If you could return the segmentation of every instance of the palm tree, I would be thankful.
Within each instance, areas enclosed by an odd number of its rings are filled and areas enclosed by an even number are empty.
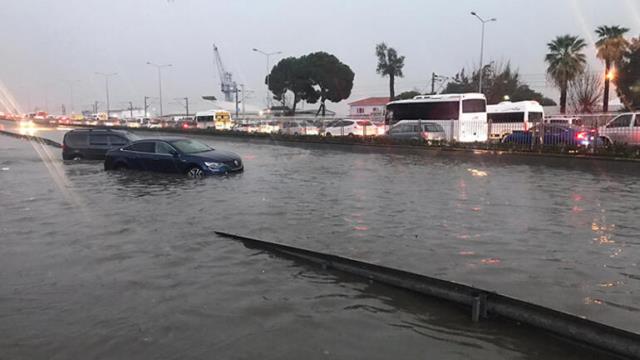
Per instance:
[[[567,93],[568,84],[584,71],[586,63],[586,58],[582,51],[586,46],[585,41],[577,36],[568,35],[559,36],[547,44],[549,51],[544,60],[548,63],[547,73],[560,89],[560,101],[561,113],[566,113]]]
[[[603,112],[608,112],[609,93],[610,81],[614,76],[610,73],[612,65],[617,65],[620,61],[625,53],[630,43],[622,36],[629,31],[629,29],[615,25],[613,26],[599,26],[595,31],[599,38],[600,39],[596,42],[597,52],[597,57],[605,62],[605,76],[603,102]]]
[[[398,55],[395,49],[388,47],[384,42],[376,45],[376,54],[378,58],[377,73],[383,76],[389,76],[390,96],[390,100],[395,99],[395,92],[394,85],[396,76],[403,77],[402,70],[404,66],[404,56],[398,56]]]

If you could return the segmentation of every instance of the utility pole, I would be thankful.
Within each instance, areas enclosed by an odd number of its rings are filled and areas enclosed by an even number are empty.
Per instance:
[[[274,55],[278,55],[283,53],[280,51],[270,52],[266,52],[256,48],[253,48],[252,50],[259,53],[263,54],[266,58],[266,80],[267,90],[266,94],[267,108],[271,108],[272,101],[271,103],[271,96],[269,95],[270,89],[269,91],[270,85],[270,57]]]
[[[133,104],[130,100],[129,102],[130,118],[133,119]]]
[[[160,117],[164,116],[163,115],[163,110],[162,91],[162,86],[161,69],[165,67],[170,67],[173,65],[171,64],[157,64],[149,62],[146,64],[156,67],[158,71],[158,83],[159,93],[160,113]]]
[[[437,75],[433,72],[432,71],[431,84],[431,94],[435,94],[435,85],[436,77]]]
[[[239,86],[241,87],[242,95],[242,110],[243,116],[246,116],[245,103],[245,86],[246,85],[242,84]]]
[[[146,96],[144,98],[144,113],[143,117],[145,118],[148,117],[148,102],[147,102],[150,97]]]
[[[485,24],[489,22],[494,22],[498,20],[495,18],[488,19],[486,20],[482,18],[475,12],[471,12],[471,16],[472,15],[479,19],[482,24],[481,46],[480,53],[480,57],[479,80],[479,93],[482,93],[482,85],[484,73],[483,62],[484,40],[485,28]]]
[[[97,116],[98,110],[98,103],[100,103],[96,100],[95,102],[94,100],[93,109],[94,114],[96,114]]]
[[[106,97],[107,115],[107,119],[111,118],[110,117],[110,109],[109,88],[109,77],[115,76],[118,74],[116,73],[102,73],[96,72],[97,76],[98,75],[104,76],[105,80]]]
[[[236,120],[239,116],[239,100],[238,91],[238,87],[236,86],[234,90],[235,90],[235,114]]]
[[[186,97],[184,98],[185,102],[186,112],[186,117],[190,116],[189,115],[189,101],[188,97]]]

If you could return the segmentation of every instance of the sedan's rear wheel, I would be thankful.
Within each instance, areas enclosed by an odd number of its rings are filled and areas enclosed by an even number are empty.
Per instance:
[[[192,167],[186,173],[189,178],[197,179],[198,178],[202,178],[204,175],[204,173],[202,169],[196,166]]]

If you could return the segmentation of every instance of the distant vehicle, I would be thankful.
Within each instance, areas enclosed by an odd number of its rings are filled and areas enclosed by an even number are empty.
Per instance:
[[[214,149],[203,143],[187,138],[159,138],[157,139],[146,139],[135,142],[129,145],[111,150],[106,154],[104,166],[105,170],[121,170],[126,169],[174,173],[181,173],[193,178],[198,178],[206,175],[223,174],[243,171],[244,167],[241,158],[235,153]]]
[[[621,143],[631,145],[640,145],[640,113],[625,113],[615,117],[604,126],[598,129],[598,134],[605,144],[606,145],[617,143]]]
[[[162,120],[160,119],[150,119],[149,122],[148,128],[161,128],[163,127]]]
[[[438,123],[444,128],[447,139],[460,142],[482,142],[488,140],[488,130],[486,106],[486,99],[484,95],[479,93],[464,93],[461,94],[420,95],[408,100],[399,100],[388,103],[386,107],[385,123],[388,127],[402,120],[420,120]]]
[[[297,136],[300,135],[318,135],[319,133],[318,128],[314,125],[312,121],[300,120],[302,121],[286,121],[280,124],[280,128],[277,133]]]
[[[541,137],[542,141],[542,145],[548,146],[559,145],[565,145],[579,147],[589,146],[595,143],[595,145],[602,145],[602,141],[596,138],[595,131],[586,131],[580,128],[574,126],[563,124],[540,124],[526,131],[515,131],[511,134],[506,136],[501,142],[505,143],[520,144],[525,145],[538,144]]]
[[[115,147],[124,146],[139,138],[131,133],[125,131],[106,129],[76,129],[65,133],[63,140],[62,156],[64,160],[76,160],[80,159],[93,160],[98,160],[103,159],[107,151]]]
[[[265,133],[277,133],[280,129],[280,124],[276,121],[263,121],[258,124],[258,132]]]
[[[487,105],[487,119],[489,126],[489,135],[490,139],[501,139],[515,131],[525,131],[535,125],[540,123],[544,117],[544,111],[542,106],[536,101],[527,101],[513,102],[507,101],[494,105]]]
[[[235,124],[232,128],[231,130],[241,132],[253,133],[258,132],[258,126],[254,124],[249,123],[246,123],[242,124]]]
[[[374,136],[378,135],[378,128],[371,121],[367,120],[344,119],[330,122],[323,131],[323,135],[328,136]]]
[[[407,140],[415,142],[423,142],[442,141],[446,139],[446,135],[442,126],[436,123],[411,120],[405,120],[396,124],[389,130],[388,135],[390,138],[395,139]]]
[[[577,126],[583,126],[583,122],[581,118],[577,117],[550,117],[544,119],[544,123],[551,124],[561,124]]]
[[[230,129],[232,125],[231,117],[230,112],[223,110],[209,110],[195,113],[195,119],[198,128],[203,129]]]
[[[178,120],[175,125],[177,127],[175,128],[186,129],[193,129],[197,128],[197,124],[195,120],[186,120],[182,119],[184,120]]]

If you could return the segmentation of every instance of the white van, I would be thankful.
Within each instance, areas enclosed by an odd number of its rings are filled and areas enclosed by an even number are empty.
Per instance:
[[[386,109],[385,125],[392,125],[403,120],[420,120],[441,125],[445,132],[447,141],[470,142],[482,142],[488,140],[487,123],[486,100],[484,93],[464,93],[458,94],[420,95],[408,100],[393,101],[387,104]]]
[[[515,131],[526,131],[536,124],[540,123],[544,117],[544,111],[542,106],[536,101],[526,101],[514,102],[506,101],[498,104],[487,106],[487,116],[489,131],[489,135],[491,139],[501,139]]]

